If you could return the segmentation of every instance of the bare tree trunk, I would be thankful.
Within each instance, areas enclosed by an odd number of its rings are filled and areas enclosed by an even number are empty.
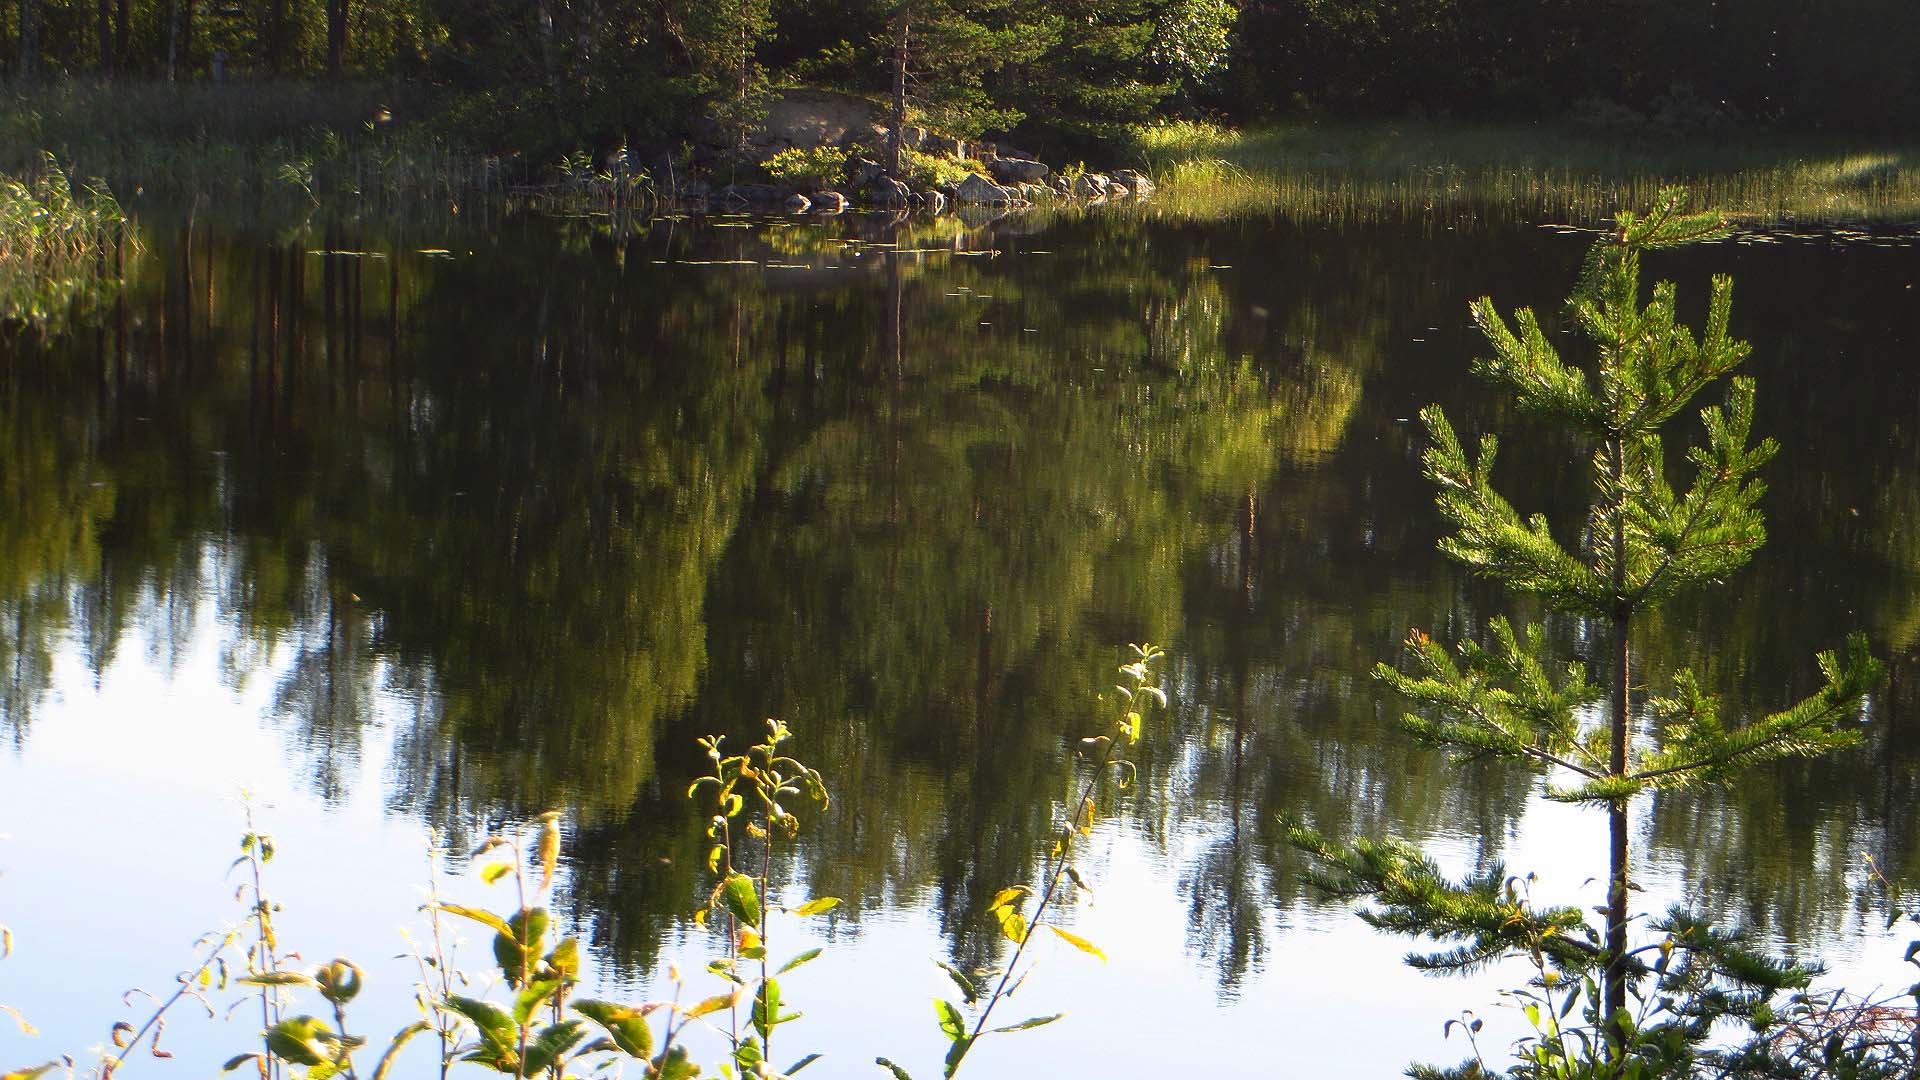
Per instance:
[[[328,67],[329,75],[336,78],[341,74],[344,54],[348,40],[349,0],[328,0],[327,10],[328,20]]]
[[[128,61],[130,34],[130,0],[117,0],[114,33],[114,54],[116,71],[125,72]]]
[[[555,104],[558,102],[558,76],[556,62],[555,28],[553,16],[545,0],[538,0],[536,14],[541,37],[541,52],[544,75]]]
[[[99,50],[99,70],[103,79],[111,80],[114,74],[114,44],[111,17],[111,0],[97,0],[97,34]]]
[[[275,74],[282,74],[286,68],[287,34],[289,19],[288,0],[271,0],[268,10],[265,36],[267,67]]]
[[[168,25],[165,73],[166,82],[175,82],[178,53],[178,43],[180,23],[180,0],[170,0],[168,12]]]
[[[903,3],[898,11],[894,36],[893,75],[893,101],[886,150],[886,167],[888,175],[897,181],[901,178],[901,156],[907,112],[907,84],[909,49],[910,18],[907,6]]]
[[[20,82],[29,82],[34,78],[38,54],[38,12],[39,0],[19,0],[19,28],[17,78]]]
[[[749,132],[748,103],[751,87],[752,61],[752,16],[749,6],[750,0],[738,0],[737,37],[738,58],[735,120],[738,134],[737,149],[744,160]]]

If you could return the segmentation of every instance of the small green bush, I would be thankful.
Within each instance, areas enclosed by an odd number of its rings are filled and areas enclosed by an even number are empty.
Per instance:
[[[901,152],[901,164],[906,182],[918,189],[942,187],[958,184],[970,174],[987,174],[984,167],[978,160],[949,158],[904,148]]]
[[[823,146],[809,149],[795,147],[780,151],[761,165],[774,183],[809,192],[835,187],[843,180],[847,153],[838,147]]]

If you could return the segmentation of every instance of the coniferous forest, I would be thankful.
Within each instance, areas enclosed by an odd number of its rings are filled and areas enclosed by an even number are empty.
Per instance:
[[[775,87],[814,86],[888,99],[904,67],[908,95],[935,127],[963,137],[989,132],[1048,149],[1083,150],[1147,120],[1183,115],[1240,124],[1301,117],[1386,116],[1458,120],[1658,119],[1689,126],[1733,123],[1885,133],[1920,123],[1920,21],[1905,0],[1843,0],[1817,5],[1781,0],[1549,0],[1520,4],[1475,0],[808,0],[681,0],[633,3],[577,0],[16,0],[0,16],[5,74],[13,85],[76,76],[129,82],[286,79],[367,80],[410,87],[460,139],[478,149],[548,155],[682,140],[696,121],[734,123]]]

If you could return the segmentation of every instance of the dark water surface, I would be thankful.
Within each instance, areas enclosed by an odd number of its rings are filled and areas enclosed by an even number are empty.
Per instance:
[[[1129,640],[1163,643],[1174,707],[1139,748],[1140,782],[1093,835],[1094,896],[1069,916],[1112,960],[1049,952],[1008,1019],[1067,1009],[1065,1022],[980,1047],[974,1076],[1193,1074],[1252,1064],[1273,1075],[1392,1075],[1411,1056],[1452,1059],[1440,1022],[1518,978],[1433,982],[1396,965],[1404,946],[1315,898],[1275,822],[1288,811],[1337,833],[1416,837],[1460,867],[1503,858],[1553,896],[1599,902],[1604,815],[1538,803],[1525,771],[1455,764],[1410,746],[1366,672],[1416,626],[1452,640],[1499,614],[1540,614],[1443,563],[1413,415],[1438,400],[1464,430],[1505,433],[1503,481],[1517,503],[1578,527],[1585,454],[1486,396],[1468,379],[1471,297],[1557,310],[1586,245],[1582,236],[1461,216],[1364,225],[1184,224],[1114,213],[996,222],[661,220],[620,239],[589,223],[528,220],[431,226],[154,224],[128,293],[103,321],[46,346],[18,337],[0,353],[0,915],[18,936],[0,988],[44,1033],[0,1032],[0,1066],[103,1044],[128,986],[164,987],[200,932],[238,918],[223,871],[235,848],[243,786],[278,842],[285,938],[311,961],[349,954],[374,971],[361,1022],[377,1034],[408,1022],[401,926],[416,932],[430,825],[461,851],[486,831],[558,806],[570,822],[560,907],[591,944],[595,983],[638,998],[715,947],[686,917],[708,886],[685,784],[705,766],[693,738],[785,718],[837,797],[783,871],[796,889],[848,899],[817,931],[829,954],[787,984],[808,1019],[780,1031],[787,1050],[827,1050],[818,1076],[876,1076],[875,1053],[934,1076],[944,1047],[927,998],[948,988],[932,957],[983,965],[995,955],[986,898],[1032,873],[1071,784],[1071,745],[1098,723],[1092,702]],[[1652,685],[1689,655],[1735,711],[1777,708],[1815,685],[1812,654],[1862,626],[1893,670],[1859,751],[1752,776],[1733,791],[1660,795],[1640,819],[1649,908],[1682,896],[1835,965],[1861,988],[1899,980],[1899,944],[1881,936],[1863,853],[1900,879],[1917,869],[1920,692],[1920,247],[1823,237],[1709,245],[1653,261],[1698,311],[1709,273],[1736,275],[1736,331],[1755,342],[1761,429],[1784,445],[1768,472],[1771,543],[1726,589],[1674,603],[1638,641]],[[141,1074],[201,1076],[248,1045],[254,1026],[201,1015],[169,1026],[175,1061],[142,1061]],[[1597,643],[1585,625],[1554,618],[1550,631],[1576,655]]]

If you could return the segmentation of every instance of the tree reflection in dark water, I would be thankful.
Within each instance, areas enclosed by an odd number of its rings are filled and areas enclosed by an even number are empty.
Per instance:
[[[1525,778],[1501,769],[1454,768],[1403,740],[1366,674],[1415,625],[1451,636],[1478,631],[1496,599],[1433,558],[1434,523],[1406,418],[1438,399],[1474,429],[1526,426],[1476,396],[1464,303],[1484,292],[1551,311],[1583,245],[1538,230],[1425,222],[1337,229],[1245,221],[1211,227],[1100,215],[998,221],[654,222],[632,235],[530,221],[447,235],[345,224],[277,232],[199,225],[155,228],[151,251],[103,322],[51,344],[15,344],[0,382],[0,729],[25,756],[67,642],[96,675],[131,648],[167,669],[213,624],[230,687],[272,676],[272,717],[319,797],[339,801],[374,759],[392,811],[461,831],[558,805],[580,822],[570,900],[616,967],[644,970],[695,891],[698,828],[681,796],[698,732],[751,732],[766,714],[786,718],[828,771],[841,807],[788,868],[861,911],[930,906],[958,964],[989,961],[983,898],[1032,870],[1115,644],[1148,637],[1172,648],[1175,722],[1150,734],[1122,820],[1155,845],[1186,901],[1189,945],[1235,987],[1311,895],[1274,822],[1286,810],[1336,833],[1467,837],[1477,858],[1496,859],[1527,805]],[[1899,875],[1914,869],[1920,646],[1920,398],[1913,249],[1719,246],[1660,261],[1661,275],[1736,274],[1740,334],[1757,342],[1764,427],[1790,450],[1771,471],[1773,542],[1727,601],[1670,608],[1642,650],[1653,659],[1702,642],[1713,682],[1743,708],[1773,707],[1809,684],[1811,650],[1863,619],[1895,663],[1867,750],[1847,759],[1783,769],[1726,793],[1664,794],[1651,843],[1713,905],[1800,938],[1841,920],[1853,902],[1862,850]],[[1548,454],[1507,463],[1534,505],[1568,521],[1583,485]],[[1577,649],[1588,627],[1554,625]]]

